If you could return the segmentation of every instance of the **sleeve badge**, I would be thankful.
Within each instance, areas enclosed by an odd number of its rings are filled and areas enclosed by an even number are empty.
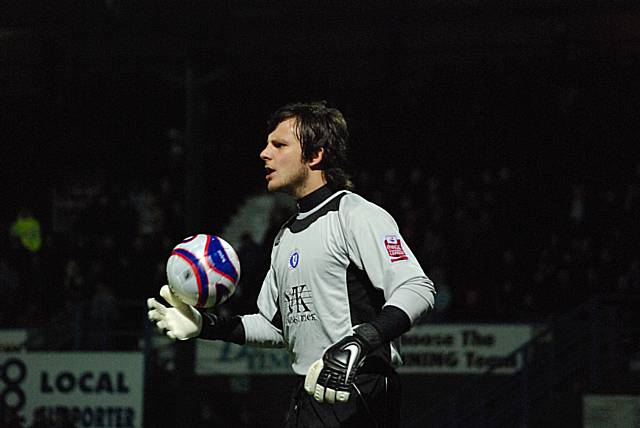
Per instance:
[[[402,246],[401,240],[395,235],[388,235],[384,237],[384,245],[388,255],[391,262],[395,262],[409,259],[405,252]]]

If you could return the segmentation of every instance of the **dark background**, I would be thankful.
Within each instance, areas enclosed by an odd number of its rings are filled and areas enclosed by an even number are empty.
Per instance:
[[[326,100],[345,114],[351,133],[350,163],[358,191],[394,214],[405,238],[439,288],[440,302],[450,302],[431,316],[429,322],[545,322],[565,314],[600,293],[637,296],[640,291],[639,235],[640,157],[637,147],[640,124],[640,14],[635,1],[455,0],[357,2],[353,3],[230,1],[8,1],[0,2],[0,164],[2,171],[0,217],[2,272],[0,327],[31,327],[31,350],[137,350],[143,330],[143,303],[164,281],[164,262],[172,245],[193,232],[220,233],[248,196],[264,191],[262,164],[257,155],[265,143],[267,116],[278,107],[290,101]],[[232,298],[227,311],[251,312],[269,251],[270,239],[242,253],[244,294]],[[27,207],[42,225],[43,247],[36,255],[25,251],[9,230],[22,207]],[[148,416],[165,406],[157,385],[182,378],[154,365],[147,397]],[[460,382],[415,378],[407,380],[411,393],[431,381],[430,399]],[[562,384],[572,392],[567,427],[579,422],[579,396],[588,387]],[[239,426],[261,418],[244,407],[224,416]],[[624,368],[610,379],[610,390],[634,392],[619,381],[629,374]],[[203,398],[214,388],[228,388],[226,380],[199,381]],[[269,381],[255,380],[248,394],[269,393]],[[189,350],[178,349],[178,366],[189,370]],[[626,355],[640,352],[640,342],[633,337]],[[422,403],[409,396],[412,415],[422,410]],[[113,337],[94,333],[117,330]],[[279,421],[282,408],[270,415]]]
[[[264,140],[264,123],[270,112],[287,101],[325,99],[343,110],[351,125],[353,169],[408,168],[415,165],[433,173],[449,175],[504,164],[527,170],[528,179],[543,186],[558,180],[598,182],[623,178],[634,165],[633,149],[638,109],[638,28],[631,2],[599,1],[440,2],[382,2],[329,8],[319,2],[282,2],[268,7],[258,2],[111,2],[3,2],[2,73],[3,164],[12,201],[28,198],[46,209],[47,191],[53,185],[86,174],[101,174],[110,178],[150,177],[166,168],[167,130],[185,130],[187,113],[186,84],[187,67],[192,71],[194,94],[191,102],[194,140],[210,177],[204,185],[231,204],[244,196],[237,188],[237,182],[258,190],[262,184],[257,154]],[[216,205],[207,215],[229,214]],[[12,217],[11,204],[5,204],[5,216]]]

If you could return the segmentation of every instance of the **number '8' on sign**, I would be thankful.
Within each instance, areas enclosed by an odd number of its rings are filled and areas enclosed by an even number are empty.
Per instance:
[[[26,400],[25,394],[20,385],[26,376],[27,372],[27,368],[23,361],[15,358],[11,358],[4,361],[0,362],[0,402],[1,410],[0,414],[4,415],[7,410],[19,411],[24,407]]]

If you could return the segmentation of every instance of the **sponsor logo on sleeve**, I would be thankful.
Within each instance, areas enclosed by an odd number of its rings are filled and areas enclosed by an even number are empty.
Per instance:
[[[405,252],[402,246],[401,240],[397,236],[393,235],[388,235],[384,237],[384,245],[388,255],[391,262],[396,262],[409,259]]]

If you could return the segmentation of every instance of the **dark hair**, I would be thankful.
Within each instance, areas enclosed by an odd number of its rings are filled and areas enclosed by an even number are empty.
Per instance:
[[[354,186],[345,170],[347,157],[347,147],[349,134],[346,122],[341,112],[334,108],[327,107],[325,101],[306,103],[292,103],[284,106],[275,111],[267,122],[268,132],[272,132],[282,121],[292,118],[296,118],[295,131],[301,143],[303,161],[309,161],[318,150],[324,149],[323,158],[319,166],[323,173],[329,187],[335,190],[342,189],[350,189]]]

